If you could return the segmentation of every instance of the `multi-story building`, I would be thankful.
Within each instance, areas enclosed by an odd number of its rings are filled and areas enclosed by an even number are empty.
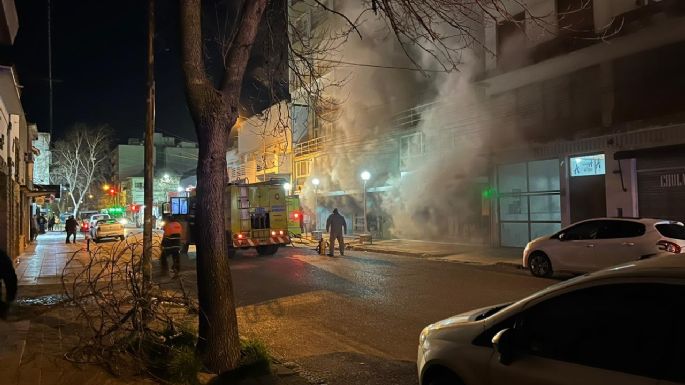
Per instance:
[[[51,158],[50,143],[51,137],[50,133],[38,132],[37,137],[33,142],[33,146],[37,153],[34,160],[33,181],[35,185],[50,185],[50,172]]]
[[[685,5],[678,0],[648,1],[617,0],[597,1],[539,0],[508,3],[508,14],[495,22],[484,19],[475,33],[484,46],[466,51],[460,74],[438,74],[425,81],[409,71],[397,75],[397,69],[337,68],[321,72],[320,77],[357,77],[344,87],[348,95],[335,119],[323,119],[301,86],[302,78],[291,79],[292,182],[311,212],[316,214],[319,224],[333,207],[339,207],[357,231],[363,230],[363,195],[366,187],[368,228],[377,235],[441,239],[519,247],[537,236],[551,233],[575,221],[595,216],[645,216],[685,220],[685,95],[681,91],[685,83]],[[389,65],[403,63],[391,41],[372,38],[352,43],[346,57],[363,63]],[[318,30],[331,28],[325,11],[306,1],[293,2],[290,15],[300,38],[319,39]],[[365,184],[358,174],[367,169],[373,177]],[[329,1],[326,6],[342,9],[344,3]],[[311,182],[316,178],[321,183],[315,187]]]
[[[199,150],[196,143],[185,141],[172,137],[167,137],[160,133],[154,133],[155,155],[155,172],[153,188],[153,198],[154,206],[153,210],[158,216],[161,204],[167,201],[168,195],[177,193],[179,188],[184,189],[189,186],[181,186],[181,179],[195,175]],[[139,206],[144,204],[143,194],[144,164],[144,142],[137,138],[130,138],[126,144],[118,145],[114,151],[112,160],[113,180],[118,186],[118,192],[121,204],[126,204],[129,211],[132,215],[136,213]]]

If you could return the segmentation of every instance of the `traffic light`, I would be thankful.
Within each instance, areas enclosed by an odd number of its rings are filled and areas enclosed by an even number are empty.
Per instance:
[[[112,197],[113,196],[116,194],[116,190],[114,188],[110,188],[109,193]]]

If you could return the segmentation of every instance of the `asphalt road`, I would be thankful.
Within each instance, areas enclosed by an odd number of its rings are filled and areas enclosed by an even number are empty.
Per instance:
[[[232,271],[239,310],[240,332],[263,340],[276,355],[299,364],[307,377],[317,382],[331,384],[417,384],[415,359],[419,332],[427,324],[471,309],[521,298],[554,282],[536,278],[510,267],[483,267],[397,256],[356,252],[349,252],[346,256],[332,258],[318,255],[307,249],[287,247],[273,257],[259,257],[253,252],[244,252],[232,260]]]

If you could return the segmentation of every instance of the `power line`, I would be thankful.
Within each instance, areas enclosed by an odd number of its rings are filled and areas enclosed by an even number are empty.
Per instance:
[[[359,63],[351,62],[340,60],[325,59],[321,58],[316,58],[315,61],[321,61],[336,64],[342,65],[364,67],[375,68],[388,69],[403,70],[419,72],[447,73],[451,73],[451,70],[441,69],[425,69],[409,67],[381,65],[377,64]]]

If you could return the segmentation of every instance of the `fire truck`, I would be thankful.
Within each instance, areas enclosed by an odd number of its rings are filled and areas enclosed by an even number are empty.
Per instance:
[[[300,233],[299,218],[302,214],[299,205],[299,199],[294,196],[288,197],[281,181],[269,181],[250,184],[238,183],[228,184],[224,192],[224,206],[225,212],[231,214],[225,216],[224,225],[227,237],[227,245],[229,256],[233,256],[238,249],[255,248],[259,255],[272,255],[276,253],[279,247],[289,244],[291,235],[298,236]],[[165,214],[170,214],[183,225],[186,235],[185,248],[195,243],[193,234],[203,229],[195,222],[196,201],[195,191],[190,191],[187,197],[172,197],[163,209]]]

